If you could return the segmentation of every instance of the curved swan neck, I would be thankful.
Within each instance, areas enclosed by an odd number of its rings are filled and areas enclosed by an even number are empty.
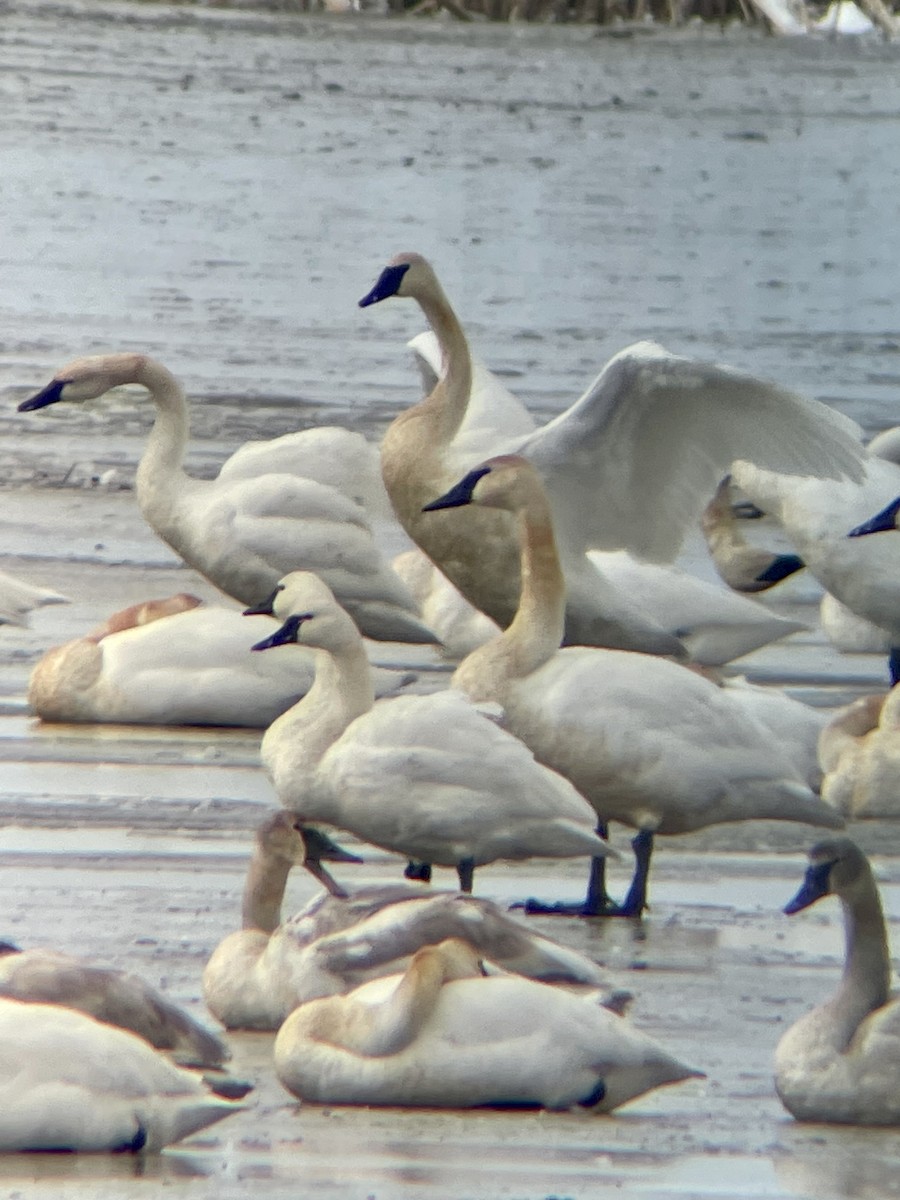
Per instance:
[[[525,677],[551,659],[562,643],[565,626],[566,587],[555,538],[549,505],[542,492],[533,494],[519,512],[521,548],[521,590],[519,604],[513,621],[501,635],[474,651],[460,665],[452,681],[476,700],[499,699],[498,690],[507,680]]]
[[[446,446],[452,441],[464,419],[472,388],[472,364],[468,344],[463,328],[437,279],[433,275],[426,286],[418,287],[413,294],[438,339],[442,355],[443,375],[427,398],[405,413],[397,420],[428,416],[433,424],[432,436],[442,445]]]
[[[245,930],[254,929],[270,934],[280,925],[282,904],[289,874],[293,864],[281,856],[273,854],[257,843],[249,866],[242,899],[242,926]]]
[[[158,488],[162,478],[170,487],[173,476],[182,475],[182,465],[189,432],[189,418],[187,401],[182,387],[171,373],[161,364],[151,359],[143,358],[133,381],[147,388],[157,409],[157,415],[137,471],[136,486],[139,499]]]
[[[874,881],[870,878],[866,887],[861,887],[850,897],[841,896],[844,917],[846,954],[841,985],[828,1006],[837,1029],[841,1032],[842,1044],[847,1045],[858,1026],[868,1013],[884,1005],[889,998],[890,960],[882,906]]]

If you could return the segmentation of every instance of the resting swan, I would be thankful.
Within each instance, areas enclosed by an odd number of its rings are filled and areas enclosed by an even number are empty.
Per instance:
[[[5,572],[0,572],[0,623],[23,625],[27,623],[28,613],[39,606],[69,602],[67,597],[51,589],[41,587],[27,583]]]
[[[260,656],[249,654],[253,635],[239,611],[203,603],[196,597],[184,593],[163,599],[146,601],[119,611],[85,635],[48,651],[32,670],[27,696],[33,714],[48,722],[92,722],[141,724],[238,726],[263,729],[307,692],[313,678],[312,657],[285,653]],[[414,675],[373,667],[376,693],[383,696],[405,685]]]
[[[275,1072],[285,1087],[301,1100],[320,1103],[454,1108],[533,1105],[557,1110],[579,1106],[606,1113],[655,1087],[700,1076],[622,1018],[601,1007],[594,994],[582,996],[516,976],[483,976],[477,954],[464,942],[453,939],[419,950],[404,973],[362,985],[347,996],[332,996],[302,1005],[288,1017],[275,1039]]]
[[[223,1041],[138,976],[119,970],[98,966],[86,960],[50,949],[37,948],[23,951],[8,943],[0,943],[0,998],[59,1005],[80,1011],[106,1024],[117,1026],[138,1035],[157,1049],[168,1051],[176,1062],[190,1067],[219,1067],[231,1056]]]
[[[158,1151],[243,1108],[240,1104],[215,1095],[199,1077],[174,1065],[141,1038],[68,1008],[0,998],[0,1152],[31,1151]]]
[[[819,756],[824,775],[822,786],[822,798],[848,819],[896,818],[900,813],[900,690],[896,687],[887,693],[861,697],[834,715],[822,731],[819,740]]]
[[[471,892],[475,866],[505,858],[592,856],[606,849],[593,830],[593,811],[566,780],[536,763],[528,750],[454,691],[403,697],[375,704],[369,664],[359,632],[323,582],[309,573],[295,572],[285,578],[271,600],[273,614],[284,623],[279,631],[253,647],[258,650],[296,643],[316,650],[316,678],[307,696],[270,726],[262,739],[261,757],[280,804],[312,822],[325,822],[415,861],[456,867],[461,890]]]
[[[138,353],[82,357],[65,366],[44,389],[18,406],[20,411],[32,411],[62,401],[80,402],[96,398],[115,387],[135,383],[148,389],[158,412],[135,478],[137,499],[146,521],[182,558],[224,592],[247,605],[271,591],[283,573],[301,566],[316,570],[329,580],[364,634],[375,639],[430,643],[436,639],[418,618],[413,599],[378,551],[365,510],[354,498],[314,476],[283,472],[283,455],[275,454],[276,471],[253,473],[264,457],[255,442],[213,481],[190,478],[183,469],[189,418],[186,397],[178,381],[161,363]],[[291,435],[290,453],[297,454],[302,434]],[[368,497],[373,488],[364,481],[360,496]],[[304,459],[314,463],[316,452]]]
[[[734,371],[678,357],[651,343],[639,343],[617,354],[578,402],[537,431],[511,435],[487,426],[473,430],[464,427],[473,382],[473,365],[465,334],[429,263],[413,253],[396,256],[360,304],[369,305],[396,295],[417,301],[440,341],[445,371],[427,398],[392,422],[382,443],[382,472],[392,503],[403,528],[470,601],[504,628],[513,618],[519,598],[518,553],[513,522],[503,513],[481,513],[469,523],[451,513],[424,519],[421,508],[481,459],[499,452],[521,453],[540,470],[552,507],[567,585],[566,643],[599,644],[672,655],[681,649],[671,635],[634,617],[585,559],[587,549],[629,549],[640,557],[673,558],[687,529],[695,527],[705,502],[733,459],[742,456],[776,468],[859,475],[860,447],[853,424],[831,409]]]
[[[784,1106],[798,1120],[866,1125],[900,1125],[900,1001],[889,992],[891,966],[881,902],[870,865],[861,850],[847,837],[834,837],[820,842],[809,851],[810,866],[800,891],[784,910],[789,915],[805,909],[826,895],[837,895],[843,910],[846,952],[843,978],[835,995],[798,1020],[782,1037],[775,1052],[775,1087]]]
[[[539,761],[566,776],[593,805],[601,822],[620,821],[639,829],[647,858],[653,833],[683,833],[717,823],[759,818],[801,821],[835,828],[843,821],[808,788],[801,769],[782,750],[777,740],[730,694],[692,670],[653,656],[593,648],[570,647],[558,651],[564,615],[565,589],[549,507],[537,470],[520,456],[498,456],[483,463],[427,510],[475,504],[500,508],[518,517],[522,550],[522,595],[516,618],[503,634],[470,654],[456,670],[452,682],[474,700],[500,703],[504,725],[527,745]],[[595,871],[582,912],[596,916],[610,909]],[[627,915],[638,915],[644,906],[645,869],[624,908]]]
[[[227,936],[214,951],[204,970],[203,989],[208,1009],[228,1028],[277,1029],[297,1005],[322,996],[345,993],[364,981],[403,969],[410,955],[424,945],[439,942],[452,935],[465,939],[480,953],[506,970],[546,980],[602,985],[605,978],[595,963],[576,952],[532,933],[487,900],[401,884],[358,889],[348,896],[325,890],[312,898],[296,915],[281,923],[281,907],[290,866],[307,859],[309,830],[303,836],[292,813],[279,812],[260,825],[244,888],[242,929]],[[620,1008],[628,993],[612,992],[606,1004]]]

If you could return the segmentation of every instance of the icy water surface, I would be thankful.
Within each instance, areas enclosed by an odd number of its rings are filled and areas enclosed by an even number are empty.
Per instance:
[[[639,337],[757,371],[837,404],[873,431],[898,421],[898,50],[875,39],[790,42],[712,28],[599,36],[595,28],[500,28],[364,18],[341,20],[207,8],[9,1],[0,23],[0,542],[1,566],[69,593],[72,604],[37,612],[28,631],[0,627],[0,931],[27,945],[54,944],[141,971],[200,1012],[200,969],[216,941],[235,926],[252,827],[271,800],[252,732],[40,728],[26,714],[27,673],[40,654],[127,603],[180,590],[215,595],[142,525],[129,487],[151,415],[138,395],[122,394],[91,407],[18,416],[14,404],[77,353],[140,348],[162,358],[196,397],[190,469],[208,476],[239,442],[335,420],[375,435],[418,391],[403,342],[422,327],[412,306],[355,307],[387,258],[413,248],[433,259],[478,351],[534,409],[549,415],[579,393],[609,354]],[[767,825],[718,829],[660,845],[649,914],[642,925],[542,920],[541,927],[607,963],[612,981],[635,992],[634,1020],[708,1075],[706,1080],[651,1094],[614,1118],[532,1113],[450,1113],[296,1108],[271,1075],[269,1036],[234,1038],[234,1069],[258,1081],[251,1109],[176,1150],[150,1160],[0,1157],[0,1197],[305,1196],[391,1200],[575,1197],[884,1197],[897,1194],[900,1158],[894,1133],[798,1126],[785,1115],[771,1089],[771,1052],[784,1027],[836,982],[842,939],[834,904],[790,920],[779,914],[800,880],[808,828]],[[883,684],[881,660],[835,655],[815,629],[739,664],[751,676],[826,707]],[[501,902],[530,894],[575,898],[584,884],[581,864],[485,868],[478,885]],[[900,919],[900,837],[891,827],[852,831],[877,858],[892,926]],[[815,624],[817,589],[800,578],[772,603]],[[395,878],[400,864],[376,852],[348,883]],[[421,666],[428,657],[385,647],[384,660]],[[311,889],[296,878],[288,902],[297,906]]]

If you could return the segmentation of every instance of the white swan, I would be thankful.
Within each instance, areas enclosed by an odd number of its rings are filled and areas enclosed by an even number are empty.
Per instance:
[[[399,554],[392,561],[393,568],[405,583],[417,601],[423,621],[439,638],[441,655],[448,660],[457,661],[500,632],[497,624],[469,603],[433,562],[420,550],[414,547]]]
[[[464,430],[474,373],[465,334],[430,265],[418,254],[397,255],[361,302],[364,306],[395,296],[416,299],[440,341],[445,370],[429,397],[394,420],[382,442],[382,468],[389,495],[404,529],[473,604],[504,627],[513,619],[518,599],[518,554],[513,525],[505,514],[481,513],[470,523],[449,514],[423,519],[422,508],[482,457],[500,452],[519,452],[538,467],[550,495],[567,584],[566,641],[674,653],[679,649],[663,630],[650,628],[617,605],[584,557],[586,549],[629,549],[642,557],[673,558],[687,529],[694,527],[709,496],[734,457],[742,456],[775,468],[859,475],[860,448],[854,425],[829,408],[731,370],[680,358],[650,343],[640,343],[615,355],[585,395],[568,410],[535,432],[510,435],[487,426]],[[473,435],[456,445],[464,431]]]
[[[418,950],[405,973],[367,983],[348,995],[328,997],[302,1005],[288,1017],[274,1041],[275,1069],[283,1085],[302,1100],[321,1103],[458,1108],[528,1104],[559,1110],[579,1106],[606,1113],[656,1086],[700,1076],[626,1021],[598,1004],[594,995],[581,996],[518,976],[482,976],[477,956],[467,944],[453,939]]]
[[[755,593],[767,590],[805,567],[803,560],[796,554],[775,552],[753,544],[749,541],[733,508],[731,475],[725,475],[701,516],[701,528],[713,563],[719,575],[730,588],[742,593]]]
[[[732,476],[745,494],[781,525],[802,560],[821,585],[850,611],[888,633],[892,646],[900,646],[900,537],[847,537],[848,532],[900,493],[900,467],[873,455],[865,459],[865,476],[859,483],[778,474],[743,461],[733,464]]]
[[[102,967],[82,958],[45,948],[22,950],[8,943],[0,943],[0,996],[6,999],[59,1005],[80,1011],[106,1024],[118,1026],[139,1036],[157,1049],[168,1051],[176,1062],[190,1067],[220,1067],[231,1055],[221,1039],[139,977],[117,969]]]
[[[314,896],[296,915],[281,923],[281,909],[288,873],[294,864],[308,860],[310,830],[300,830],[295,816],[281,811],[260,825],[244,888],[241,929],[228,935],[215,949],[203,972],[203,990],[208,1009],[228,1028],[277,1029],[297,1005],[322,996],[345,993],[362,982],[403,969],[414,951],[452,936],[460,937],[502,968],[539,979],[601,985],[605,978],[595,963],[576,952],[537,935],[507,916],[493,903],[470,896],[401,884],[358,889],[348,896],[326,891]],[[607,1005],[620,1008],[629,993],[611,992]]]
[[[457,668],[452,681],[476,701],[495,701],[503,707],[503,723],[533,751],[537,759],[568,777],[594,807],[602,822],[617,820],[638,828],[645,855],[624,911],[630,914],[642,909],[652,833],[683,833],[716,823],[758,818],[794,820],[838,828],[842,820],[816,797],[803,779],[803,768],[792,762],[775,738],[733,696],[692,670],[653,656],[574,646],[558,651],[565,604],[565,583],[560,567],[548,503],[537,470],[521,457],[500,455],[474,470],[428,509],[475,504],[498,507],[518,516],[522,549],[522,599],[514,621],[501,636],[470,654]],[[587,900],[577,911],[599,913],[609,908],[593,872]]]
[[[900,691],[895,687],[890,692],[862,697],[837,712],[820,733],[819,755],[824,777],[822,785],[822,798],[849,819],[894,818],[900,815],[900,794],[897,783],[900,778]]]
[[[141,1038],[68,1008],[0,998],[0,1152],[47,1150],[92,1151],[157,1151],[243,1108],[242,1104],[215,1095],[199,1077],[174,1065]]]
[[[160,363],[139,353],[82,357],[65,366],[43,390],[19,405],[19,411],[32,411],[58,402],[91,400],[120,385],[135,383],[148,389],[158,412],[135,478],[138,502],[147,522],[183,559],[227,594],[248,605],[268,593],[285,572],[303,567],[319,572],[333,587],[365,635],[376,639],[429,643],[435,640],[418,618],[412,597],[384,560],[375,543],[365,510],[352,496],[312,476],[283,472],[281,448],[275,455],[276,470],[254,475],[253,468],[267,457],[256,442],[214,481],[190,478],[182,468],[188,435],[188,408],[184,392],[174,376]],[[303,433],[291,435],[290,453],[296,452]],[[318,441],[313,430],[313,451],[304,461],[316,462]],[[372,488],[364,480],[360,495],[367,499]]]
[[[474,867],[501,858],[592,856],[605,848],[594,832],[593,810],[567,781],[538,764],[524,746],[475,709],[461,694],[449,691],[374,702],[370,671],[360,634],[325,584],[310,573],[296,572],[284,579],[273,599],[274,615],[285,622],[280,631],[253,647],[260,650],[294,642],[316,649],[316,679],[307,696],[270,726],[263,738],[260,755],[282,806],[298,813],[305,821],[326,822],[415,861],[456,867],[462,891],[471,891]]]
[[[900,1125],[900,1001],[888,991],[891,969],[885,924],[878,890],[866,857],[850,839],[838,836],[818,843],[809,852],[810,867],[799,893],[785,908],[787,914],[797,913],[828,894],[839,897],[844,915],[846,954],[842,980],[835,995],[798,1020],[782,1037],[775,1052],[775,1086],[782,1103],[797,1120],[868,1125]]]
[[[37,663],[29,680],[28,699],[33,714],[48,722],[80,722],[236,726],[264,729],[308,691],[314,675],[312,656],[283,653],[261,656],[249,653],[254,634],[239,612],[183,594],[144,602],[119,611],[86,635],[49,650]],[[409,683],[414,675],[381,668],[372,668],[377,695],[387,694]]]
[[[38,607],[51,604],[68,603],[68,598],[52,589],[30,584],[0,570],[0,623],[23,625],[27,623],[28,613]]]

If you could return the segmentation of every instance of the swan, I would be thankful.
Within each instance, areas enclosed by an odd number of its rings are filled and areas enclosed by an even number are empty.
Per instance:
[[[269,727],[262,739],[261,757],[281,805],[299,814],[304,821],[325,822],[414,861],[456,867],[461,890],[471,892],[475,866],[503,858],[594,856],[606,849],[595,833],[592,809],[566,780],[536,763],[530,752],[454,691],[387,699],[374,705],[369,664],[358,631],[326,585],[311,573],[295,572],[284,579],[272,599],[272,612],[284,623],[279,631],[253,646],[257,651],[295,642],[316,649],[316,679],[307,696]]]
[[[889,692],[861,697],[835,714],[821,732],[818,745],[823,776],[822,798],[849,819],[892,818],[900,815],[900,797],[897,786],[900,769],[900,693],[896,687]]]
[[[171,1063],[140,1037],[68,1008],[0,998],[0,1152],[31,1151],[157,1151],[245,1107],[241,1104],[214,1094],[201,1078]]]
[[[430,264],[419,254],[396,256],[360,303],[364,307],[394,296],[417,300],[440,342],[445,371],[427,398],[392,422],[382,442],[382,472],[394,509],[405,530],[470,602],[505,628],[514,617],[519,593],[518,554],[514,523],[504,513],[480,513],[470,522],[449,514],[424,518],[421,510],[479,460],[500,452],[518,452],[538,466],[550,496],[567,586],[565,642],[604,645],[670,655],[684,652],[672,636],[643,622],[616,598],[584,557],[587,549],[628,549],[642,558],[674,558],[686,530],[696,525],[705,502],[733,459],[742,456],[775,468],[859,476],[861,450],[855,425],[829,408],[731,370],[681,358],[651,343],[641,342],[615,355],[579,402],[539,429],[510,435],[485,423],[467,431],[465,422],[473,381],[473,366],[465,334]]]
[[[284,652],[263,657],[248,653],[252,639],[241,612],[202,602],[196,597],[185,593],[143,602],[115,613],[88,634],[47,651],[32,670],[28,688],[30,711],[46,722],[91,722],[140,724],[240,726],[263,729],[308,691],[314,675],[312,657]],[[373,667],[376,694],[384,695],[408,684],[415,675]]]
[[[824,896],[837,895],[843,909],[846,951],[843,977],[836,993],[797,1021],[781,1038],[775,1052],[775,1088],[785,1108],[798,1120],[866,1125],[900,1125],[900,1002],[889,991],[891,966],[880,896],[868,861],[858,846],[847,837],[835,837],[820,842],[809,851],[810,864],[802,887],[784,911],[791,915],[808,907]]]
[[[475,950],[457,938],[419,949],[404,973],[369,982],[347,995],[314,1000],[294,1010],[275,1037],[275,1072],[284,1086],[301,1100],[321,1103],[455,1108],[534,1105],[552,1109],[582,1107],[606,1113],[655,1087],[703,1075],[675,1059],[657,1043],[599,1004],[594,994],[582,996],[513,975],[484,976]]]
[[[242,929],[230,934],[215,948],[203,972],[203,990],[208,1009],[228,1028],[277,1030],[296,1005],[321,996],[345,993],[363,981],[400,970],[419,947],[456,935],[503,969],[545,980],[604,985],[603,974],[595,963],[576,952],[530,932],[487,900],[401,884],[364,888],[347,895],[336,895],[334,889],[319,893],[285,923],[280,918],[287,875],[293,865],[307,859],[309,830],[299,830],[295,815],[281,811],[268,818],[259,826],[243,892]],[[630,994],[613,991],[606,1004],[620,1009]]]
[[[26,625],[29,611],[42,606],[69,602],[68,597],[51,589],[27,583],[6,572],[0,571],[0,624]]]
[[[405,583],[417,601],[423,620],[439,639],[441,657],[456,662],[499,632],[497,624],[469,603],[433,562],[418,548],[414,547],[397,555],[392,561],[393,568]]]
[[[861,482],[831,480],[782,474],[739,460],[732,465],[732,477],[746,495],[779,523],[807,568],[825,590],[850,611],[888,634],[892,648],[900,645],[900,538],[847,537],[848,529],[871,523],[864,521],[900,493],[900,466],[870,454],[865,461],[865,474]]]
[[[247,605],[271,591],[282,574],[302,566],[319,571],[331,584],[365,635],[380,640],[434,643],[435,637],[419,620],[412,597],[381,556],[373,537],[366,513],[356,499],[328,483],[282,470],[281,447],[275,458],[276,470],[257,475],[251,469],[266,458],[256,442],[214,481],[190,478],[183,469],[189,422],[187,399],[178,381],[160,362],[141,354],[127,353],[82,357],[65,366],[45,388],[19,405],[19,411],[30,412],[61,401],[85,402],[126,383],[147,388],[156,407],[156,418],[136,475],[136,494],[142,514],[155,531],[189,564],[227,594]],[[293,451],[305,434],[293,434],[290,446]],[[305,464],[317,459],[313,437],[314,452],[304,457]]]
[[[219,1067],[231,1056],[223,1041],[135,974],[100,966],[82,958],[47,948],[22,950],[6,941],[0,945],[0,997],[10,1000],[55,1004],[80,1011],[106,1024],[118,1026],[139,1036],[157,1049],[170,1052],[173,1059],[182,1066],[201,1067]]]
[[[805,567],[803,560],[796,554],[774,552],[749,542],[734,511],[732,499],[732,480],[730,474],[723,477],[701,516],[701,528],[713,563],[722,580],[731,588],[740,593],[754,593],[767,590]]]
[[[635,827],[643,853],[631,895],[619,910],[609,908],[595,862],[587,900],[576,911],[594,916],[610,910],[637,916],[645,905],[644,889],[653,835],[689,832],[711,824],[757,818],[803,821],[835,828],[842,819],[817,798],[805,782],[802,768],[792,761],[774,737],[730,694],[693,670],[654,656],[588,647],[558,649],[564,616],[565,584],[556,547],[550,509],[537,469],[519,456],[497,456],[475,469],[427,510],[474,504],[498,507],[518,517],[522,550],[522,598],[514,621],[503,634],[470,654],[456,669],[451,683],[477,702],[497,702],[503,709],[503,724],[530,748],[538,760],[567,777],[594,807],[603,825],[614,819]]]

